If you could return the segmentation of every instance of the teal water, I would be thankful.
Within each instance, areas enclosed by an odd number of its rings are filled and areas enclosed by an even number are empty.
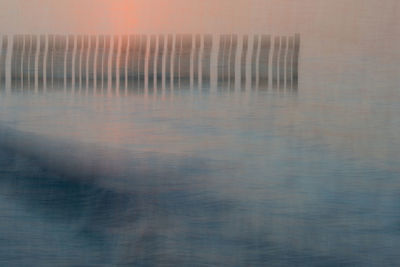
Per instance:
[[[163,94],[99,95],[71,94],[62,92],[3,94],[0,101],[0,161],[1,181],[0,260],[2,265],[71,266],[159,265],[294,266],[390,266],[399,263],[398,247],[400,243],[399,160],[400,145],[397,137],[400,126],[397,88],[389,84],[380,90],[354,86],[346,92],[344,86],[318,89],[303,87],[308,79],[303,79],[297,94],[275,91],[219,92],[177,91]]]

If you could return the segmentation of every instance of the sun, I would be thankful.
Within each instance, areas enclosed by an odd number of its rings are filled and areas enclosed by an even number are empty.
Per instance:
[[[110,14],[110,20],[112,25],[112,29],[114,33],[125,33],[132,32],[136,28],[137,22],[137,15],[135,11],[135,6],[133,0],[114,0],[110,2],[110,6],[109,10]]]

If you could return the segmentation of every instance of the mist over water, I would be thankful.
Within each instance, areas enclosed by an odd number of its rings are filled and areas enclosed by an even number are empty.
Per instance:
[[[275,92],[196,93],[188,90],[169,94],[138,94],[115,97],[75,95],[53,92],[40,95],[28,94],[12,94],[1,98],[2,193],[3,219],[0,228],[6,238],[2,245],[3,261],[23,265],[39,254],[43,257],[35,261],[38,265],[71,264],[97,264],[172,265],[176,264],[249,265],[317,265],[323,263],[334,265],[385,265],[397,262],[398,229],[398,145],[395,139],[383,138],[394,136],[399,125],[388,125],[386,119],[390,114],[375,114],[371,119],[366,119],[363,104],[354,99],[345,104],[338,99],[316,105],[314,96],[282,94]],[[342,108],[352,119],[343,120]],[[6,258],[13,253],[20,256],[18,260]],[[371,123],[381,126],[373,132]],[[370,101],[372,106],[380,106],[379,102]]]
[[[140,266],[168,265],[179,266],[395,266],[400,263],[400,200],[400,157],[400,124],[399,25],[395,22],[400,13],[397,1],[255,1],[174,1],[164,5],[159,1],[136,1],[135,11],[122,13],[121,0],[111,7],[101,0],[93,9],[91,23],[85,19],[90,2],[59,1],[32,1],[27,8],[17,7],[17,2],[0,1],[1,8],[8,3],[8,13],[1,17],[0,61],[0,266]],[[21,9],[26,16],[17,20],[16,15]],[[121,13],[119,21],[111,19]],[[47,23],[52,17],[55,24]]]

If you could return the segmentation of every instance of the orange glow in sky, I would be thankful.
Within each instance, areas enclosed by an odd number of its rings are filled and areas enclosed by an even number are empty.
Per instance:
[[[118,33],[124,33],[134,31],[137,24],[137,16],[134,3],[132,0],[114,0],[110,2],[110,9],[109,7],[110,16],[109,16],[112,26],[113,32]]]

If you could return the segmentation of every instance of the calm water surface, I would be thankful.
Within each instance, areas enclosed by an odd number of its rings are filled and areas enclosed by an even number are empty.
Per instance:
[[[4,94],[1,99],[1,149],[0,158],[1,181],[0,260],[6,265],[77,265],[298,265],[305,266],[322,265],[335,266],[396,265],[399,261],[398,248],[400,244],[399,152],[400,146],[397,134],[400,130],[398,94],[376,96],[340,93],[339,89],[334,92],[305,90],[296,94],[273,92],[216,92],[204,93],[181,91],[170,94],[155,94],[115,96],[74,95],[54,92],[45,94]]]

